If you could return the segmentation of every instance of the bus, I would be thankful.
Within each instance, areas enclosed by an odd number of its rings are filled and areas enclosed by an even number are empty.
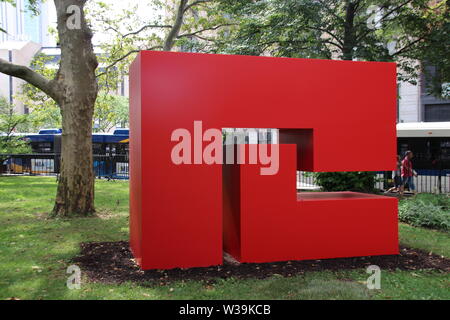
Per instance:
[[[411,150],[414,154],[413,164],[415,169],[423,172],[429,170],[448,170],[450,174],[450,122],[421,122],[417,123],[401,123],[397,124],[397,135],[398,153],[402,158],[407,150]]]
[[[106,133],[92,133],[93,153],[95,155],[124,155],[128,154],[129,138],[129,129],[125,128],[115,129],[112,134]],[[42,129],[36,134],[25,134],[23,138],[29,142],[33,153],[61,153],[61,141],[62,129]]]
[[[15,136],[20,136],[30,143],[32,154],[14,155],[9,156],[4,162],[2,166],[2,171],[12,174],[57,174],[59,171],[59,166],[61,150],[61,145],[62,129],[43,129],[35,134],[15,134]],[[119,179],[128,179],[129,128],[118,128],[112,133],[93,133],[92,138],[94,162],[93,164],[96,176]]]

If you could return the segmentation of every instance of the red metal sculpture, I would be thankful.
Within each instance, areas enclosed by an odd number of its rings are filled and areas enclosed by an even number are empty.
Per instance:
[[[339,61],[142,51],[130,69],[130,240],[132,251],[142,269],[166,269],[178,267],[201,267],[221,264],[223,249],[241,262],[262,262],[391,254],[398,254],[397,202],[395,198],[351,192],[317,193],[296,193],[296,171],[371,171],[394,170],[396,165],[396,65],[392,63]],[[280,128],[279,163],[276,174],[261,175],[262,164],[234,164],[206,163],[197,156],[206,150],[214,135],[206,131],[213,128]],[[192,141],[186,142],[192,152],[181,154],[191,162],[175,163],[171,157],[177,143],[174,138],[191,131]],[[251,146],[246,144],[241,150],[247,152]],[[180,135],[174,133],[178,128]]]

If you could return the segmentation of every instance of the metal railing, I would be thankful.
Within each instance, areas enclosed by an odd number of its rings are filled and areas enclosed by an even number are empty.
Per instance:
[[[417,177],[413,177],[413,181],[417,192],[422,193],[450,193],[450,170],[416,170],[418,174]],[[391,172],[381,173],[383,174],[378,173],[377,176],[376,188],[382,190],[386,190],[394,186],[394,184]],[[406,187],[408,191],[408,186],[406,186]]]
[[[60,154],[22,154],[6,155],[2,154],[0,157],[0,174],[7,175],[43,175],[47,176],[58,175],[60,171]],[[129,162],[128,155],[93,155],[93,167],[94,173],[97,178],[116,179],[129,179]]]
[[[417,170],[418,176],[413,178],[413,179],[417,192],[422,193],[450,193],[450,170]],[[297,174],[297,189],[306,190],[320,190],[320,186],[316,182],[312,173],[299,171]],[[394,186],[394,182],[392,176],[392,172],[388,171],[389,172],[377,173],[376,176],[375,189],[383,191],[387,190]],[[408,186],[406,186],[406,190],[409,191]]]

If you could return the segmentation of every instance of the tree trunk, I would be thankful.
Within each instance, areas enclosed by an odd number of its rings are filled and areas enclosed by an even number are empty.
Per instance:
[[[58,31],[61,47],[61,61],[57,77],[62,93],[58,101],[62,116],[62,148],[60,174],[55,204],[53,211],[53,216],[64,217],[75,215],[90,215],[95,212],[94,201],[94,182],[92,148],[92,122],[95,102],[98,90],[95,73],[97,62],[91,41],[92,34],[86,23],[83,12],[84,0],[55,0],[58,16]],[[80,11],[75,11],[72,15],[67,11],[70,5],[78,6]],[[76,15],[80,13],[80,27],[77,27]]]
[[[89,215],[95,213],[94,202],[94,181],[92,147],[92,118],[90,110],[93,110],[93,105],[86,105],[83,111],[79,110],[84,101],[74,101],[71,103],[61,105],[62,119],[62,142],[60,174],[55,204],[53,211],[53,216],[65,217],[73,215]]]
[[[92,123],[94,108],[98,90],[95,72],[98,64],[92,45],[92,34],[84,17],[84,6],[87,0],[54,0],[57,14],[57,23],[61,54],[59,69],[55,78],[50,80],[30,68],[12,63],[0,58],[0,72],[12,76],[21,78],[42,91],[55,100],[61,110],[63,126],[61,164],[59,181],[55,204],[52,214],[59,217],[67,217],[73,215],[89,215],[94,213],[94,183],[92,149]]]
[[[354,27],[354,19],[358,3],[353,2],[353,0],[348,0],[346,5],[346,9],[344,29],[344,37],[343,41],[342,60],[353,60],[355,44],[355,36],[356,38]]]

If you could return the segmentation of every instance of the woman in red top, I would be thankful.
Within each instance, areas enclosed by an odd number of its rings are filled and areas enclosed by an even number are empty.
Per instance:
[[[414,171],[413,168],[411,160],[413,158],[413,154],[412,151],[407,151],[404,158],[402,162],[401,170],[402,184],[401,190],[401,194],[403,194],[404,188],[405,185],[408,184],[409,190],[415,193],[415,187],[413,179],[413,176],[417,176]]]

